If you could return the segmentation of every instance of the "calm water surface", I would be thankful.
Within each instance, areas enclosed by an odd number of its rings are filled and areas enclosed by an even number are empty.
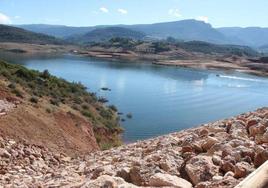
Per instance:
[[[114,104],[118,107],[119,111],[125,113],[122,117],[127,120],[121,124],[126,129],[123,137],[126,142],[131,142],[137,140],[153,137],[195,126],[200,124],[225,118],[268,105],[268,79],[239,73],[228,73],[159,66],[143,63],[111,62],[87,58],[68,56],[63,57],[47,58],[22,59],[16,62],[24,65],[29,68],[42,71],[48,69],[52,74],[70,81],[79,81],[88,87],[90,91],[96,92],[98,96],[103,96],[109,99],[109,104]],[[132,113],[134,118],[128,119],[125,117],[127,113]],[[108,87],[112,91],[100,91],[101,87]]]

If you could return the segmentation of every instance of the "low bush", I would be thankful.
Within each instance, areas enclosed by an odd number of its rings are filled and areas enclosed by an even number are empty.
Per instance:
[[[38,98],[34,97],[31,97],[30,100],[31,103],[38,103]]]

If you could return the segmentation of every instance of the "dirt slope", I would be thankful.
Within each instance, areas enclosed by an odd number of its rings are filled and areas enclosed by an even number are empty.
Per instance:
[[[0,101],[8,101],[12,97],[15,102],[17,100],[22,102],[13,109],[8,112],[4,116],[0,116],[0,134],[14,138],[26,140],[33,143],[45,146],[52,149],[52,150],[65,152],[71,155],[79,153],[90,153],[88,152],[99,150],[99,147],[94,136],[92,125],[82,117],[75,112],[64,110],[57,108],[52,112],[47,112],[43,106],[47,101],[44,100],[40,105],[34,105],[29,102],[10,95],[2,88],[0,92]]]

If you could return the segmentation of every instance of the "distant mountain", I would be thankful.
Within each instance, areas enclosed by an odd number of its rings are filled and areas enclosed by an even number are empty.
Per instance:
[[[94,27],[74,27],[58,25],[54,25],[36,24],[33,24],[29,25],[18,25],[15,27],[19,27],[32,32],[40,33],[53,36],[55,37],[62,38],[68,37],[72,35],[79,35],[84,34],[96,28]]]
[[[57,39],[54,37],[42,34],[32,32],[24,30],[24,29],[14,27],[5,25],[0,25],[0,42],[13,42],[24,43],[43,44],[61,44],[64,42],[61,40]]]
[[[212,27],[211,25],[201,21],[193,20],[181,20],[183,21],[170,22],[162,23],[150,24],[140,25],[124,26],[126,27],[135,30],[143,32],[152,37],[157,38],[164,39],[162,38],[172,37],[186,41],[193,41],[195,40],[216,43],[230,43],[226,37],[221,33]]]
[[[143,39],[146,35],[144,33],[140,32],[125,28],[119,27],[108,27],[106,28],[101,28],[95,29],[83,35],[75,36],[74,36],[67,38],[68,41],[73,42],[84,44],[92,42],[102,42],[107,41],[113,38],[127,38],[132,39],[139,40]]]
[[[84,27],[70,27],[66,26],[44,25],[23,25],[17,26],[31,31],[32,31],[64,38],[72,36],[73,37],[79,35],[83,35],[98,28],[117,27],[130,29],[144,33],[149,36],[153,38],[159,39],[163,39],[168,37],[172,37],[183,40],[188,41],[196,40],[208,42],[224,44],[229,43],[233,43],[220,32],[215,29],[209,24],[205,23],[201,21],[193,20],[183,20],[181,21],[171,22],[151,24],[135,25],[124,25],[106,26]]]
[[[268,44],[266,45],[260,46],[258,49],[259,51],[263,53],[268,54]]]
[[[193,52],[197,52],[207,54],[214,54],[229,55],[246,56],[255,57],[259,55],[258,52],[251,48],[247,46],[233,45],[221,45],[215,44],[199,41],[190,41],[188,42],[180,42],[176,44],[176,46],[183,49],[187,51]]]
[[[239,27],[228,27],[224,28],[219,28],[218,31],[219,31],[226,36],[226,37],[235,39],[241,43],[244,43],[244,45],[248,45],[254,47],[259,47],[268,44],[268,28],[252,27],[243,28]]]
[[[201,21],[193,20],[180,20],[182,21],[169,22],[152,24],[132,25],[99,26],[91,27],[74,27],[55,25],[21,25],[17,26],[27,30],[63,38],[67,38],[81,36],[92,31],[96,29],[111,27],[117,27],[131,29],[135,31],[141,32],[145,34],[149,37],[157,39],[163,39],[169,37],[173,37],[185,41],[201,41],[218,44],[226,44],[247,45],[256,48],[268,44],[268,28],[251,27],[245,28],[236,27],[214,28],[211,25]]]

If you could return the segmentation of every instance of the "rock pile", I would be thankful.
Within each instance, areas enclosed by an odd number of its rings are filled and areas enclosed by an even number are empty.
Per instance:
[[[268,108],[264,108],[253,112],[243,114],[233,118],[206,124],[197,128],[190,129],[160,137],[123,146],[105,151],[101,151],[78,158],[72,159],[63,154],[54,154],[50,152],[45,148],[38,146],[1,138],[0,143],[0,185],[4,185],[8,187],[14,187],[18,186],[25,187],[65,187],[81,187],[86,188],[109,187],[120,187],[124,188],[147,187],[208,188],[231,188],[236,185],[268,159]]]
[[[0,100],[0,117],[5,115],[13,109],[16,108],[19,103],[19,101],[12,99],[6,99],[4,100]]]

